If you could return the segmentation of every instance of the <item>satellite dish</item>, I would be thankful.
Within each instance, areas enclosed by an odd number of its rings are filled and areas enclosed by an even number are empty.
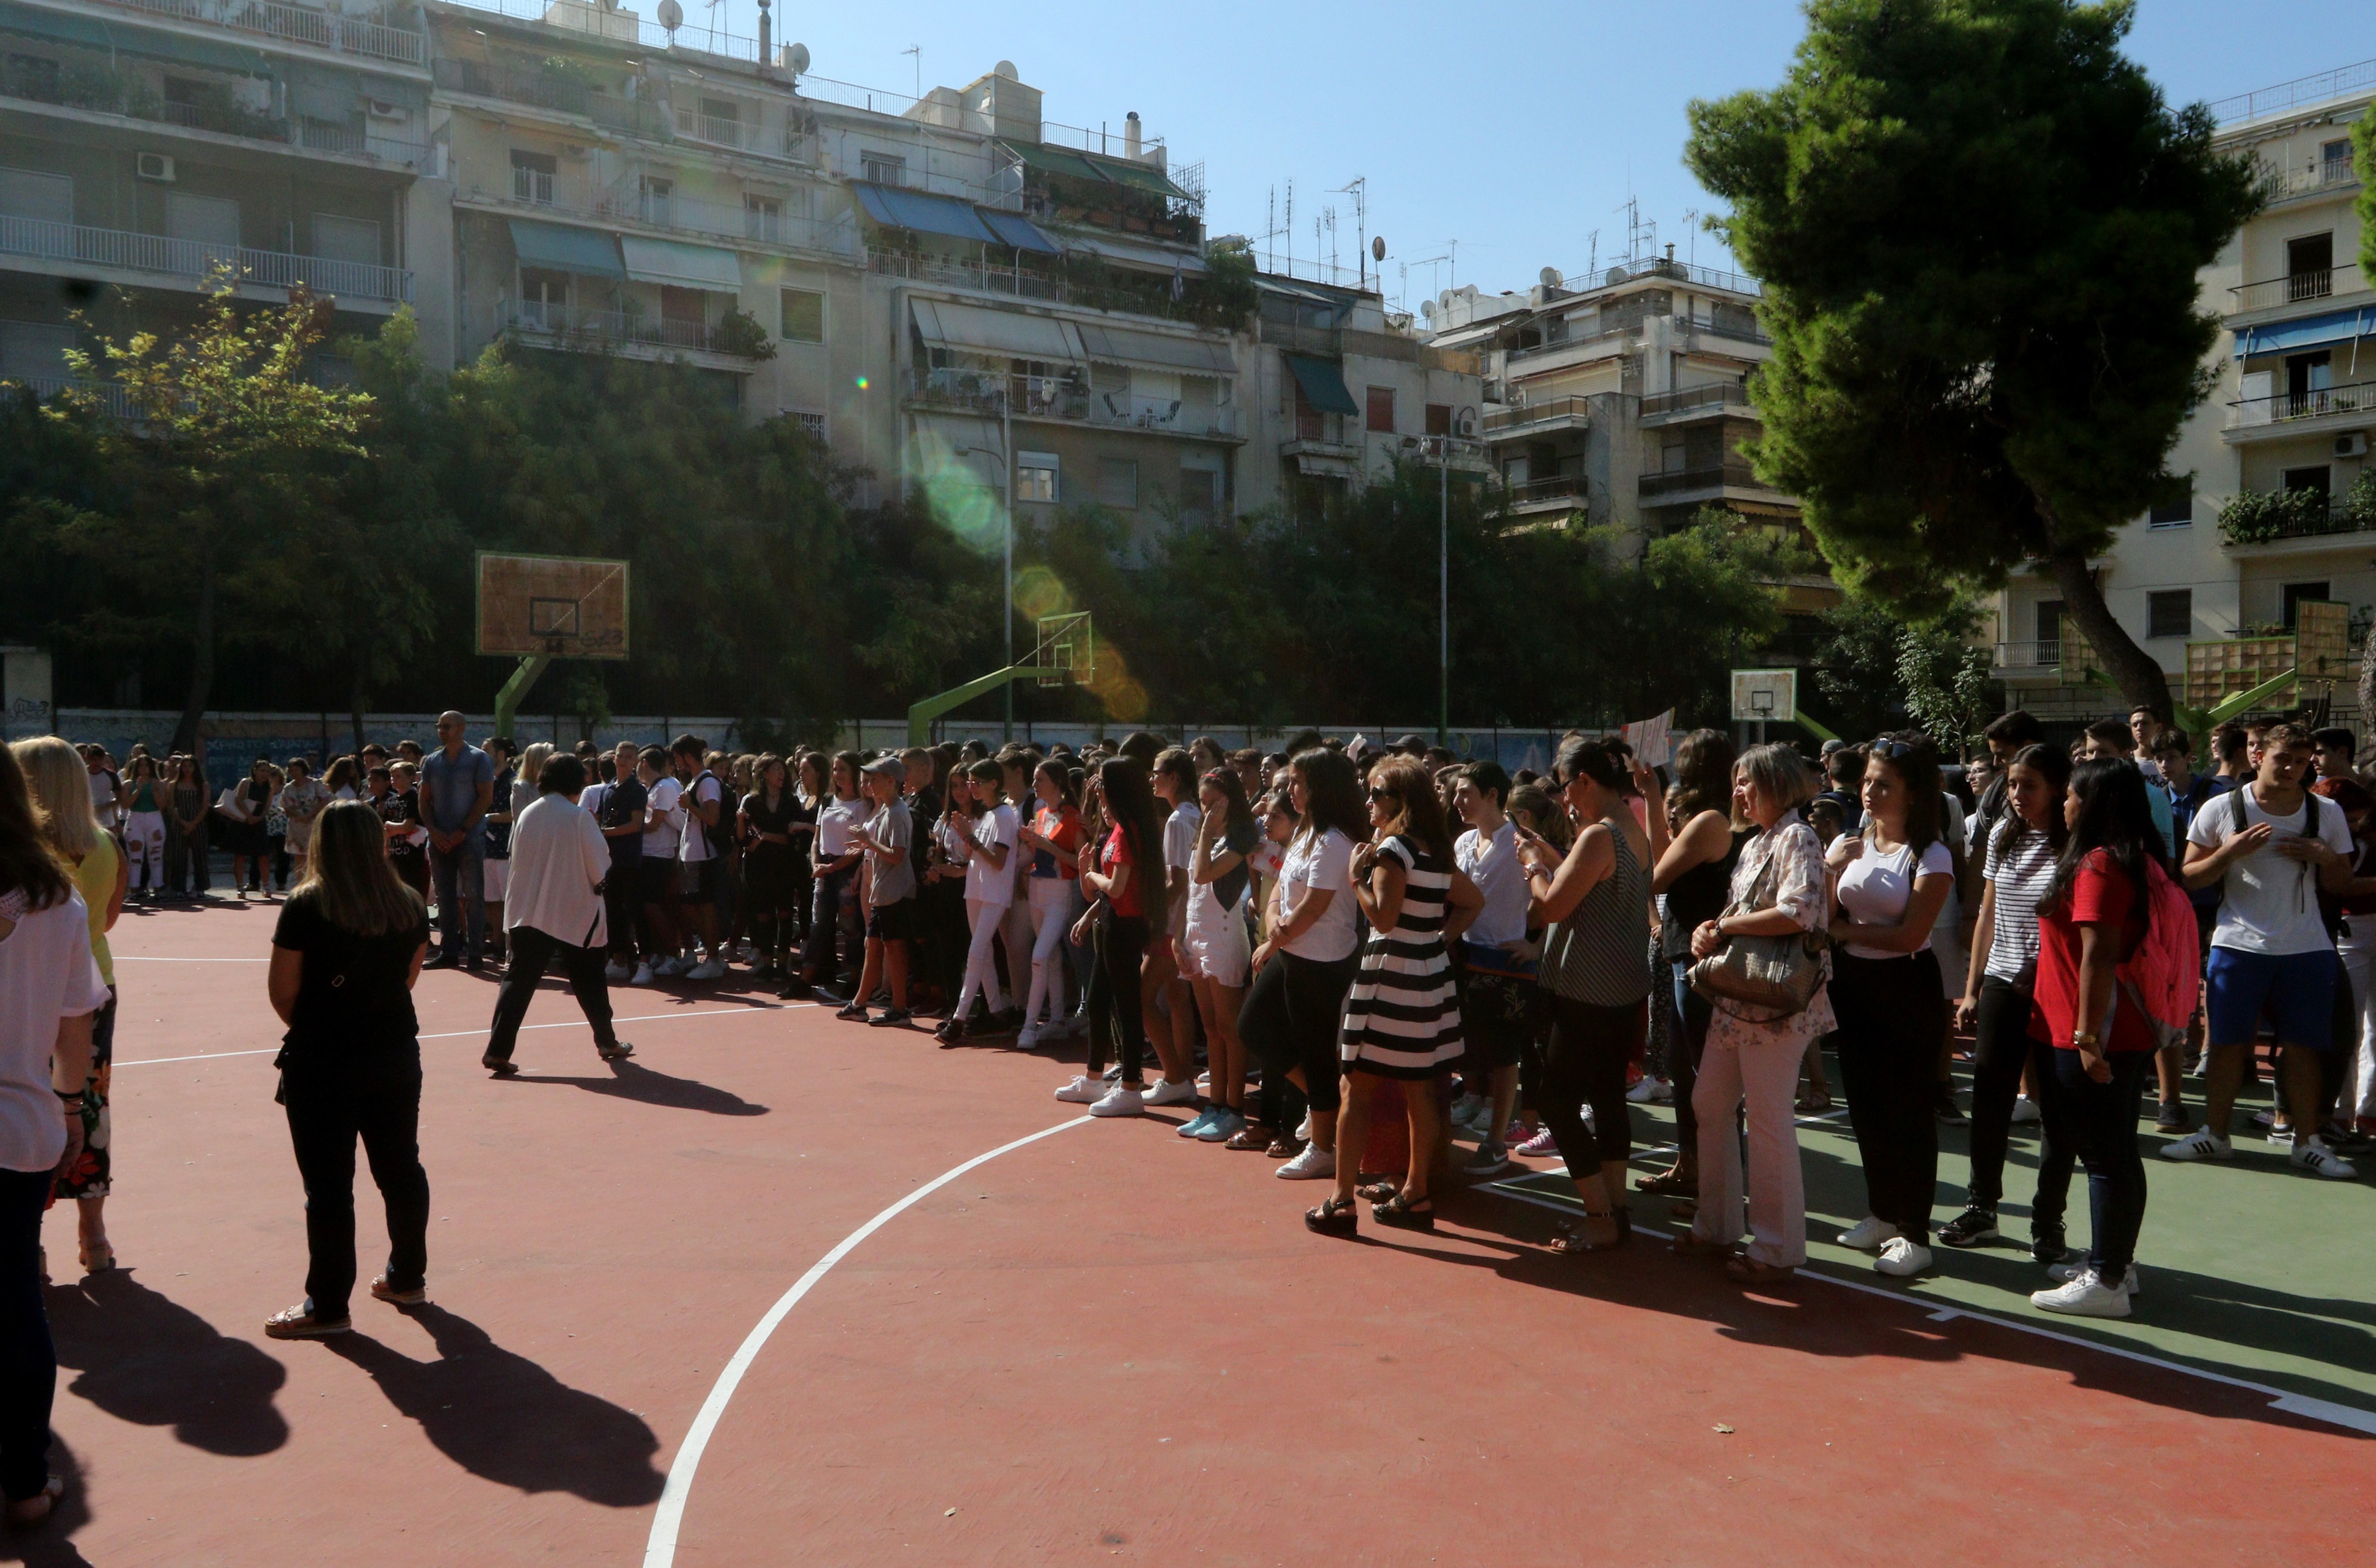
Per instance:
[[[1019,73],[1014,63],[1008,60],[1001,60],[994,65],[993,76],[1012,81],[1019,81]]]
[[[786,67],[796,75],[805,73],[811,65],[811,53],[803,43],[794,42],[786,47],[783,57]]]
[[[1437,312],[1437,303],[1432,300],[1423,300],[1420,308],[1420,312],[1423,317],[1432,323]]]
[[[1621,284],[1628,280],[1629,275],[1626,268],[1621,266],[1613,266],[1608,271],[1605,278],[1605,283],[1610,286]]]
[[[672,35],[682,25],[683,20],[683,7],[678,0],[659,0],[656,14],[660,25]]]
[[[1538,274],[1541,284],[1548,288],[1558,288],[1563,285],[1563,276],[1558,268],[1545,266]]]
[[[1373,237],[1371,246],[1371,253],[1373,260],[1384,261],[1387,253],[1386,242],[1382,235]]]

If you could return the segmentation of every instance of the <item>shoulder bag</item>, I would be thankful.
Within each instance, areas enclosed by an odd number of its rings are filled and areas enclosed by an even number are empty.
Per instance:
[[[1689,973],[1690,985],[1714,1006],[1735,1016],[1767,1024],[1803,1012],[1826,978],[1829,932],[1822,928],[1776,936],[1729,934],[1717,951],[1693,964]],[[1725,918],[1774,907],[1778,890],[1778,850],[1769,858],[1745,895],[1727,907]]]

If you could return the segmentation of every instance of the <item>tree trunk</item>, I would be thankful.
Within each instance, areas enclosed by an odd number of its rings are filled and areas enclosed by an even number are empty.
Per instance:
[[[2174,716],[2168,683],[2156,661],[2126,633],[2108,608],[2096,577],[2084,554],[2067,553],[2050,557],[2064,604],[2063,615],[2076,625],[2129,702],[2148,707],[2164,724],[2173,723]]]
[[[193,616],[191,666],[184,704],[172,744],[173,751],[196,755],[199,725],[209,698],[216,658],[216,598],[211,559],[201,562],[197,595]]]
[[[359,654],[350,683],[350,713],[355,754],[360,755],[366,742],[364,718],[368,696],[366,668],[362,656]]]

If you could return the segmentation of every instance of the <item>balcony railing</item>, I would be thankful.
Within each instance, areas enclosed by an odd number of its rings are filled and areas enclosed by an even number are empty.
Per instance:
[[[2376,513],[2339,502],[2329,505],[2323,512],[2272,519],[2243,538],[2229,538],[2225,541],[2231,546],[2263,544],[2295,539],[2342,536],[2376,531]]]
[[[2272,202],[2339,189],[2358,183],[2352,161],[2347,159],[2323,159],[2297,167],[2263,165],[2258,185],[2264,200]]]
[[[1773,339],[1759,327],[1753,316],[1737,317],[1728,315],[1718,315],[1706,321],[1693,321],[1691,325],[1694,331],[1754,344],[1770,345]]]
[[[2376,411],[2376,381],[2367,381],[2231,401],[2228,428],[2236,429],[2286,422],[2334,414]]]
[[[1640,476],[1638,493],[1643,500],[1716,488],[1765,488],[1748,464],[1727,463],[1719,465],[1677,470],[1645,473]]]
[[[1056,303],[1072,303],[1073,290],[1065,281],[1032,270],[869,246],[868,253],[870,269],[880,275]]]
[[[2357,272],[2357,262],[2344,262],[2330,267],[2309,269],[2230,289],[2234,299],[2230,314],[2259,310],[2297,302],[2327,298],[2338,291],[2352,292],[2361,286],[2355,278],[2338,275]]]
[[[2059,667],[2061,660],[2061,642],[2057,638],[2027,641],[2000,642],[1995,647],[1995,667],[2003,670],[2040,670]]]
[[[705,324],[647,315],[640,313],[576,308],[536,302],[520,302],[512,307],[509,325],[517,331],[564,340],[566,346],[598,348],[627,344],[733,354],[719,329]]]
[[[264,0],[97,0],[106,6],[303,43],[332,51],[418,65],[426,59],[424,35],[363,17],[352,17]]]
[[[243,284],[279,288],[303,287],[319,295],[405,303],[412,298],[412,275],[408,269],[0,215],[0,253],[45,258],[67,263],[203,279],[223,266],[232,268]]]
[[[671,134],[668,118],[657,103],[624,99],[594,89],[582,81],[552,72],[469,59],[441,57],[432,63],[433,78],[438,89],[587,118],[607,129],[653,139],[668,139]]]
[[[309,117],[284,119],[223,100],[209,101],[160,101],[125,72],[105,67],[67,73],[34,71],[16,58],[0,65],[0,94],[216,134],[299,147],[311,150],[374,157],[392,163],[421,165],[426,161],[426,147],[418,142],[380,137],[352,124]]]
[[[1070,422],[1158,433],[1235,439],[1241,431],[1236,406],[1229,404],[1204,404],[1092,390],[1067,377],[1011,375],[950,367],[909,372],[909,397],[915,401],[992,416],[1011,413],[1014,417]]]
[[[1722,384],[1645,396],[1641,399],[1640,415],[1644,418],[1701,410],[1752,406],[1747,388],[1736,383]]]
[[[1507,486],[1508,504],[1512,505],[1526,505],[1582,499],[1587,495],[1587,481],[1580,475],[1554,475],[1514,483]]]
[[[857,249],[856,229],[852,219],[820,220],[743,204],[713,201],[670,192],[663,194],[631,184],[601,193],[593,210],[599,215],[692,233],[805,248],[842,255],[855,255]]]
[[[1521,432],[1563,424],[1581,426],[1590,422],[1591,400],[1584,397],[1568,396],[1486,412],[1481,423],[1481,434],[1486,440],[1511,436]]]
[[[2224,125],[2329,100],[2376,86],[2376,58],[2214,102],[2210,108],[2216,122]]]
[[[739,150],[754,148],[760,145],[759,125],[733,116],[719,116],[680,106],[674,110],[675,127],[679,137]]]
[[[126,390],[119,384],[103,381],[87,386],[69,375],[29,375],[0,378],[0,386],[19,386],[30,389],[38,399],[44,401],[61,392],[80,387],[95,395],[104,411],[119,420],[132,421],[137,415]]]

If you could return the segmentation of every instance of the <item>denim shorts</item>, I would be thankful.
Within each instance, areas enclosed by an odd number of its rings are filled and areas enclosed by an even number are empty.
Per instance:
[[[2273,1024],[2277,1043],[2324,1051],[2331,1047],[2334,990],[2340,964],[2332,948],[2282,956],[2214,946],[2206,967],[2208,1039],[2215,1046],[2250,1045],[2256,1038],[2264,1013]]]

